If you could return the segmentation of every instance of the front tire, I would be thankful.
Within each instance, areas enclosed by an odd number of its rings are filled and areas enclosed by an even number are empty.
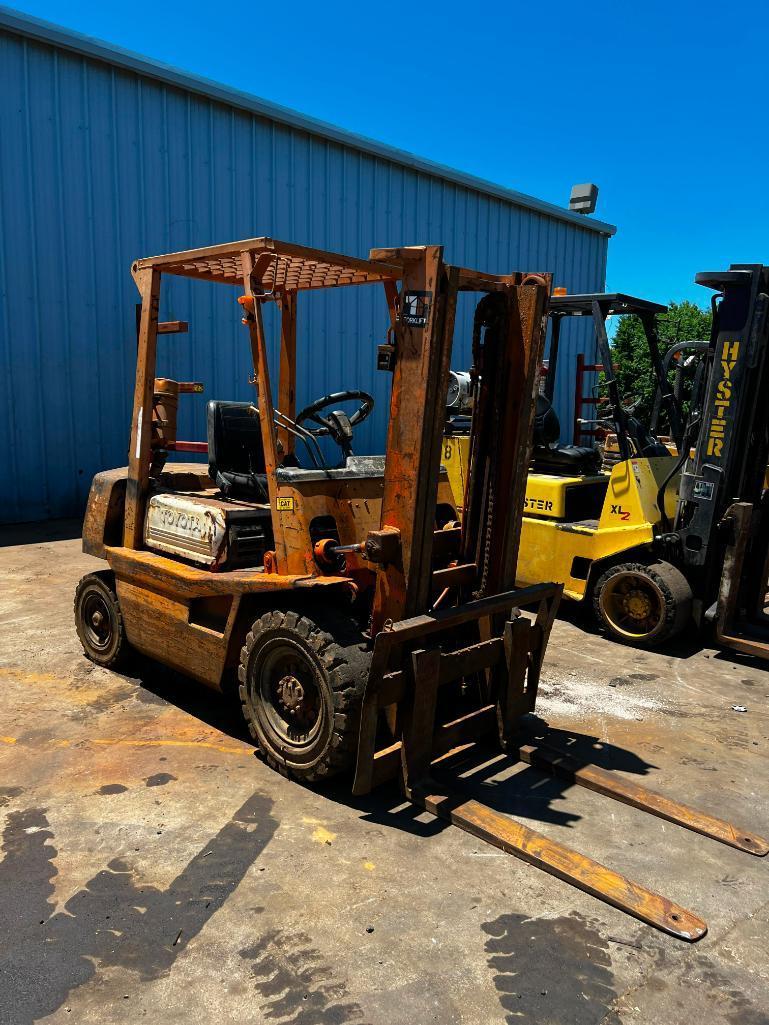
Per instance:
[[[124,659],[130,647],[125,635],[123,619],[115,589],[114,576],[109,570],[85,575],[77,585],[74,602],[74,611],[77,634],[86,655],[90,660],[103,667],[114,668]]]
[[[364,639],[355,621],[344,615],[314,610],[311,615],[287,610],[276,610],[264,614],[253,623],[241,652],[238,674],[242,711],[252,736],[268,764],[290,778],[312,782],[349,770],[354,764],[359,730],[361,701],[370,663],[370,653],[364,649]]]
[[[690,620],[692,611],[692,591],[686,579],[678,569],[667,562],[658,561],[650,564],[636,563],[623,563],[611,567],[597,580],[593,593],[593,607],[600,628],[613,639],[622,643],[639,647],[656,647],[681,632]]]

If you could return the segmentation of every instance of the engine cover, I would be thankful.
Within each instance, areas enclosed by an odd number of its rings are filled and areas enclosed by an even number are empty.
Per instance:
[[[201,498],[170,494],[153,495],[149,500],[145,519],[144,540],[147,547],[176,555],[207,566],[213,566],[221,562],[226,553],[227,523],[226,513],[219,503]]]

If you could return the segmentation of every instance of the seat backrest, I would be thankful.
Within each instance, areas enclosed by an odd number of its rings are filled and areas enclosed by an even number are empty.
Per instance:
[[[560,432],[560,424],[556,413],[549,399],[541,393],[537,395],[533,428],[533,445],[535,449],[547,447],[559,440]]]
[[[251,404],[247,402],[212,401],[207,404],[207,424],[209,459],[209,473],[212,480],[217,481],[217,474],[263,474],[265,470],[264,454],[259,416],[254,413]]]
[[[643,423],[631,415],[627,420],[627,431],[633,441],[636,453],[647,458],[669,456],[670,452],[650,431]]]

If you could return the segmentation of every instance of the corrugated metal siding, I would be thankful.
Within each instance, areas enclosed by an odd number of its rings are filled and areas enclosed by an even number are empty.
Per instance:
[[[550,270],[570,292],[600,290],[604,285],[607,237],[428,173],[73,52],[0,31],[0,291],[0,523],[79,514],[95,471],[125,462],[134,371],[136,292],[128,269],[133,258],[263,234],[364,257],[370,247],[429,242],[444,244],[448,261],[489,271]],[[361,288],[301,297],[298,404],[343,387],[362,387],[376,396],[377,409],[359,433],[358,452],[382,451],[390,376],[375,372],[375,350],[387,327],[381,289]],[[208,397],[250,398],[248,348],[231,290],[178,280],[164,289],[161,318],[190,320],[190,335],[161,337],[157,372],[183,380],[204,380]],[[564,327],[555,402],[569,441],[576,352],[593,348],[588,326],[577,322]],[[204,399],[185,395],[181,400],[179,437],[204,438]],[[464,303],[453,367],[469,365],[470,312]]]

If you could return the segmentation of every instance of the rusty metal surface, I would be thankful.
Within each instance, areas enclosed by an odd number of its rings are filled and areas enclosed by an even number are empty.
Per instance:
[[[401,557],[378,572],[372,616],[372,632],[378,634],[386,620],[396,621],[426,610],[430,593],[430,575],[437,489],[440,470],[440,426],[449,374],[456,305],[456,273],[444,263],[442,245],[387,251],[372,250],[372,258],[382,255],[403,267],[401,274],[403,295],[409,292],[422,301],[422,314],[410,325],[402,311],[390,306],[390,317],[396,322],[394,362],[387,429],[385,473],[380,525],[400,531]]]
[[[400,701],[405,697],[401,681],[401,671],[393,667],[392,673],[386,673],[395,653],[403,653],[403,645],[436,644],[441,634],[450,642],[451,636],[468,624],[478,625],[491,619],[509,616],[513,607],[526,607],[537,603],[554,612],[561,595],[561,585],[540,584],[491,596],[453,608],[441,609],[392,623],[377,635],[361,708],[361,721],[353,789],[355,795],[367,794],[374,784],[374,765],[379,711],[396,700]],[[532,656],[528,670],[535,677],[542,651],[541,647]],[[457,652],[461,659],[472,658],[478,646],[471,644]],[[499,646],[490,645],[493,659],[498,659],[502,653]],[[447,666],[452,660],[447,651],[444,659]],[[443,683],[453,678],[444,673]],[[458,666],[454,676],[463,675]]]
[[[119,547],[106,547],[106,556],[109,564],[118,576],[130,576],[137,580],[141,580],[159,590],[173,590],[178,595],[188,598],[219,594],[231,594],[267,591],[287,591],[295,588],[338,587],[349,589],[351,585],[350,577],[329,576],[288,575],[262,572],[256,569],[232,570],[224,574],[217,574],[147,551],[140,551]]]
[[[522,824],[502,815],[475,801],[458,799],[450,794],[424,792],[412,791],[412,799],[427,811],[447,820],[482,840],[568,883],[666,933],[693,943],[706,935],[707,927],[704,921],[684,908],[562,844],[553,841]]]
[[[371,283],[394,279],[398,276],[398,268],[383,262],[376,263],[268,238],[262,237],[141,259],[133,264],[134,276],[149,268],[158,268],[164,273],[236,285],[249,273],[253,264],[254,281],[266,293],[295,292],[301,290]],[[246,252],[252,254],[247,266],[242,256]]]
[[[520,757],[529,764],[555,774],[598,793],[674,823],[730,846],[759,857],[764,857],[769,851],[769,841],[754,833],[740,829],[735,825],[631,782],[622,779],[592,765],[580,765],[575,759],[553,749],[524,745],[520,749]]]
[[[123,526],[123,544],[130,548],[140,548],[142,543],[144,516],[150,473],[152,430],[152,417],[157,349],[158,317],[161,287],[161,274],[150,267],[136,273],[135,282],[141,298],[132,417],[129,435],[128,469]]]
[[[348,577],[350,595],[357,595],[361,568],[366,573],[358,614],[374,644],[390,624],[429,613],[438,599],[461,610],[472,596],[493,598],[513,586],[538,371],[544,350],[550,277],[516,272],[496,277],[464,271],[464,288],[479,287],[475,326],[473,382],[490,401],[478,401],[472,420],[470,472],[474,505],[483,510],[483,522],[465,515],[461,535],[462,547],[477,554],[462,567],[435,565],[433,547],[441,480],[442,424],[452,348],[460,269],[444,263],[442,246],[426,245],[372,251],[367,261],[261,237],[135,261],[131,269],[142,300],[137,327],[137,364],[125,499],[122,548],[105,544],[103,550],[116,577],[110,627],[145,655],[219,689],[248,635],[250,606],[240,600],[244,594],[294,590],[309,576],[338,582],[317,559],[311,525],[324,515],[336,524],[350,497],[343,485],[325,494],[300,474],[288,495],[278,474],[287,451],[279,442],[262,305],[278,299],[282,317],[279,398],[290,408],[295,386],[296,318],[286,295],[300,290],[372,283],[383,284],[394,337],[388,365],[393,374],[381,500],[368,514],[380,518],[365,531],[368,538],[388,536],[394,541],[390,555],[373,561],[374,570],[345,562],[338,575]],[[173,274],[234,285],[240,277],[244,295],[237,296],[249,338],[264,471],[274,547],[261,553],[261,564],[250,571],[229,570],[219,559],[227,532],[226,515],[203,500],[153,495],[152,423],[163,421],[175,438],[169,415],[149,416],[150,398],[161,391],[178,397],[178,382],[155,378],[161,281]],[[403,739],[402,759],[409,785],[419,778],[412,761],[426,771],[432,759],[434,727],[495,699],[510,674],[528,700],[507,703],[508,734],[524,711],[533,711],[538,672],[547,639],[543,616],[551,623],[561,590],[553,588],[549,600],[542,602],[535,632],[539,642],[521,648],[517,667],[507,646],[468,705],[462,667],[458,667],[451,707],[435,722],[442,652],[437,652],[433,694],[424,702],[421,691],[432,674],[412,673],[402,706],[394,702],[388,713],[393,739]],[[359,730],[356,715],[348,715],[358,743],[355,793],[370,789],[379,703],[367,701]],[[230,603],[214,631],[193,615],[191,600],[217,594]],[[165,524],[181,500],[186,528],[191,514],[199,536],[186,551]],[[465,620],[474,641],[500,634],[505,625],[499,616]],[[212,579],[184,564],[141,550],[145,546],[207,565]],[[339,535],[344,552],[357,553],[362,540]],[[381,659],[375,653],[373,685],[379,685]],[[389,658],[410,660],[401,645]],[[490,421],[509,444],[500,447]],[[381,474],[370,471],[371,482],[377,488]],[[99,664],[115,663],[98,657],[83,644]],[[347,455],[351,446],[335,437]],[[330,591],[329,601],[346,597]],[[530,668],[533,685],[524,686]],[[335,436],[328,421],[322,429]]]

